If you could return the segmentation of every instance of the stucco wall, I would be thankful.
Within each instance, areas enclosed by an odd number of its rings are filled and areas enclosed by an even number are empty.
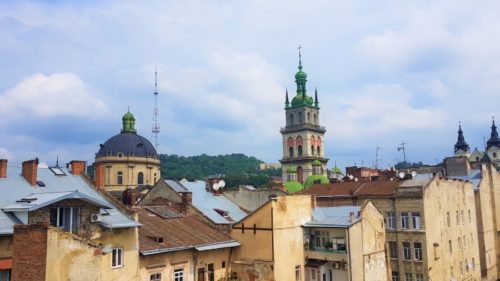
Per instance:
[[[249,212],[253,211],[268,201],[270,195],[283,195],[287,194],[284,191],[275,189],[262,189],[250,190],[244,187],[240,186],[238,190],[229,190],[224,192],[223,195],[229,199],[241,208]]]

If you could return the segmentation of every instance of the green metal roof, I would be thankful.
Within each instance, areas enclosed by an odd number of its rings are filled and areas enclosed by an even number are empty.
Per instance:
[[[319,180],[320,182],[320,184],[326,184],[330,183],[329,179],[324,175],[310,175],[306,180],[304,184],[304,188],[308,188],[314,184],[315,182]]]
[[[294,193],[299,191],[303,189],[304,187],[299,182],[295,181],[289,181],[284,183],[285,189],[286,191],[290,193]]]

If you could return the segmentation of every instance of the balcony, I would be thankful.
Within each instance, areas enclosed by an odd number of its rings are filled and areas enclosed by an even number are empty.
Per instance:
[[[311,247],[307,248],[306,246],[305,252],[305,256],[310,259],[328,260],[332,261],[336,261],[347,260],[347,250],[330,249],[314,247]]]

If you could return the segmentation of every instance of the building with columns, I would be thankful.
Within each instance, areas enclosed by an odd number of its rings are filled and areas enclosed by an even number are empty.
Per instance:
[[[153,186],[160,178],[160,162],[159,157],[153,145],[144,137],[138,134],[135,128],[135,119],[132,113],[128,112],[122,118],[123,127],[120,133],[108,139],[105,143],[100,145],[100,148],[96,155],[94,166],[94,176],[95,186],[105,189],[115,196],[121,197],[123,191],[128,188],[132,188],[138,185],[148,185]]]
[[[281,129],[283,149],[283,157],[280,161],[282,165],[282,177],[286,187],[288,182],[298,183],[303,185],[307,178],[313,175],[317,177],[321,174],[320,181],[328,180],[326,177],[326,166],[328,159],[324,157],[324,135],[326,131],[324,127],[320,126],[320,110],[317,92],[315,89],[314,98],[307,93],[306,83],[307,81],[307,75],[303,70],[301,59],[301,54],[299,51],[299,60],[298,71],[295,75],[296,89],[296,95],[289,102],[288,91],[286,91],[285,110],[286,122],[286,126]],[[314,161],[316,165],[312,165]]]

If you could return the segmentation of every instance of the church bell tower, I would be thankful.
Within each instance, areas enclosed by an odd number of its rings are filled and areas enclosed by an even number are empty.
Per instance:
[[[294,181],[303,184],[306,179],[312,175],[326,175],[326,166],[328,159],[324,157],[324,135],[326,131],[324,127],[320,126],[319,110],[320,112],[317,90],[315,90],[314,97],[308,95],[306,85],[307,79],[307,75],[303,70],[301,58],[301,48],[299,45],[299,60],[298,71],[295,75],[296,91],[296,95],[289,101],[288,91],[286,91],[285,106],[286,126],[281,129],[283,145],[283,157],[280,161],[282,165],[282,172],[283,182]]]

